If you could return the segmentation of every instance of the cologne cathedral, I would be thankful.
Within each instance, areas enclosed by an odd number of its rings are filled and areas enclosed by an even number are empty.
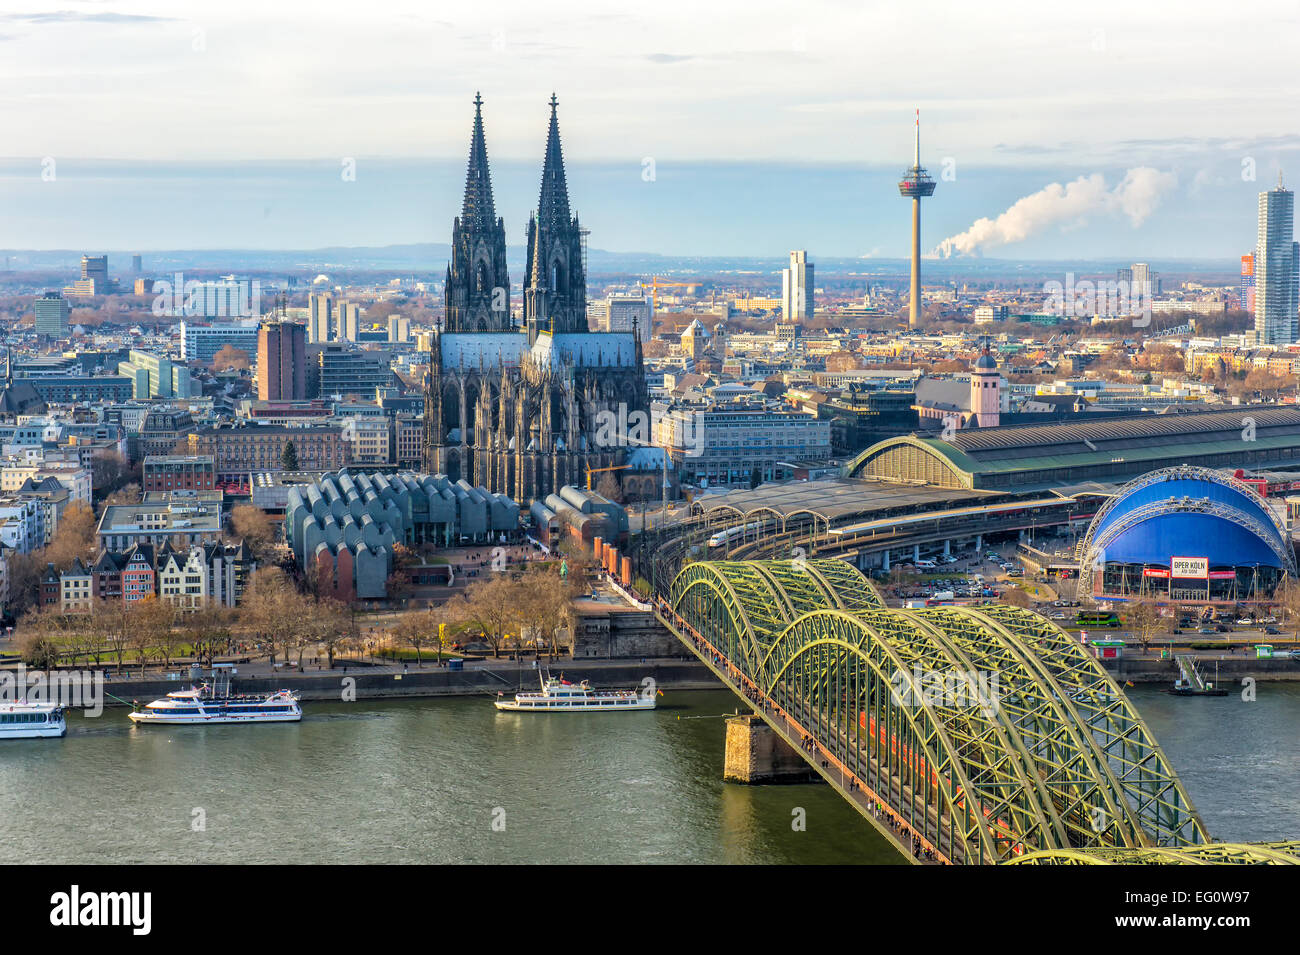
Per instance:
[[[525,506],[570,484],[584,486],[590,469],[609,468],[625,461],[628,441],[618,424],[649,412],[639,332],[592,332],[587,329],[584,232],[570,211],[555,99],[552,95],[538,206],[528,222],[521,326],[511,310],[504,220],[495,213],[480,101],[476,94],[463,209],[453,223],[451,257],[445,278],[445,316],[433,335],[425,405],[426,470],[506,495]]]

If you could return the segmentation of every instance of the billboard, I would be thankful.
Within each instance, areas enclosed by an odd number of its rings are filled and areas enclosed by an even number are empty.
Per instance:
[[[1177,578],[1191,578],[1208,579],[1209,569],[1207,557],[1187,557],[1173,556],[1171,560],[1171,576]]]
[[[1168,569],[1160,568],[1145,568],[1143,572],[1145,577],[1156,578],[1167,578],[1171,575]]]

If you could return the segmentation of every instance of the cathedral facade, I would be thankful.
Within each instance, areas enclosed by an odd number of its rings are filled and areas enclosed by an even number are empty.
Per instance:
[[[451,257],[444,289],[445,317],[432,336],[430,370],[425,382],[425,469],[509,496],[524,506],[569,484],[585,486],[588,470],[618,466],[626,458],[629,441],[616,425],[638,411],[648,415],[649,405],[639,333],[588,331],[583,230],[570,209],[557,116],[557,101],[553,95],[538,206],[528,222],[521,326],[511,312],[504,220],[495,215],[480,99],[477,95],[462,215],[453,222]]]

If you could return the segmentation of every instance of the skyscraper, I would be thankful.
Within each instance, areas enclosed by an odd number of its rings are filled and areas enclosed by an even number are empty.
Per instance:
[[[57,292],[46,292],[34,300],[35,332],[39,335],[47,335],[53,338],[65,338],[68,334],[69,303]]]
[[[302,324],[285,321],[266,321],[258,329],[257,366],[258,400],[301,400],[307,398],[306,377],[305,328]]]
[[[919,110],[917,110],[914,162],[912,167],[906,171],[903,179],[899,183],[899,190],[901,195],[912,199],[912,239],[909,326],[915,329],[918,325],[921,313],[920,246],[920,200],[933,194],[936,184],[919,162]]]
[[[1300,247],[1293,239],[1294,193],[1283,187],[1280,176],[1276,189],[1259,194],[1257,243],[1254,257],[1255,279],[1255,319],[1256,341],[1260,344],[1289,344],[1297,341],[1297,307],[1300,302]]]
[[[330,333],[333,320],[334,302],[332,296],[326,293],[313,293],[308,295],[308,340],[313,343],[322,343],[330,341]]]
[[[802,318],[812,319],[814,307],[813,298],[814,264],[807,262],[807,252],[803,250],[790,251],[790,266],[783,270],[782,303],[784,320],[792,324]]]

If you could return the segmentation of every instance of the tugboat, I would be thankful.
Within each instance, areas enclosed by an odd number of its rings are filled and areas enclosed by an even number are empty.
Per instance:
[[[519,712],[528,711],[555,712],[559,711],[572,712],[652,710],[656,708],[656,694],[642,695],[633,690],[596,691],[585,679],[576,685],[562,677],[558,679],[540,673],[541,692],[518,692],[513,700],[499,699],[494,703],[498,710]]]
[[[234,670],[230,665],[215,665],[211,674],[212,680],[186,690],[175,691],[127,714],[136,724],[199,724],[269,722],[296,722],[302,719],[302,710],[296,694],[284,688],[270,694],[239,695],[231,693],[231,680]]]
[[[1175,660],[1180,670],[1181,675],[1167,691],[1172,695],[1185,696],[1198,696],[1223,697],[1228,695],[1228,690],[1217,687],[1215,682],[1206,682],[1196,665],[1195,658],[1189,655],[1176,655]],[[1216,683],[1217,681],[1217,663],[1216,665]]]

